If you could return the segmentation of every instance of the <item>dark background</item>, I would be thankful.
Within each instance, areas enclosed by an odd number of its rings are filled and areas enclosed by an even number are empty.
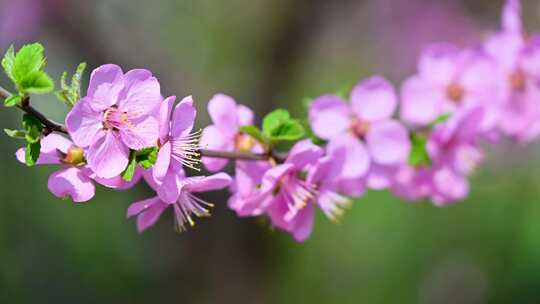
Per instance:
[[[255,219],[238,219],[226,206],[227,192],[209,194],[206,198],[217,205],[212,218],[199,220],[197,227],[179,236],[172,231],[172,214],[166,213],[154,228],[139,236],[134,222],[125,218],[126,207],[132,202],[153,195],[144,184],[126,192],[115,192],[100,188],[94,200],[82,205],[56,199],[46,190],[47,177],[55,168],[43,167],[29,169],[15,161],[14,153],[21,143],[3,136],[0,143],[0,303],[413,303],[540,303],[540,264],[540,147],[536,144],[525,148],[506,142],[488,148],[486,164],[473,175],[471,196],[465,202],[441,209],[426,202],[415,204],[402,202],[387,192],[371,193],[357,200],[340,225],[335,225],[319,214],[312,239],[297,245],[288,235],[270,230],[267,225]],[[301,99],[342,90],[368,76],[379,72],[397,84],[414,71],[416,54],[424,43],[443,40],[472,47],[498,28],[502,1],[399,0],[339,1],[311,0],[220,0],[174,1],[114,0],[75,1],[0,0],[0,53],[12,43],[39,41],[46,46],[49,72],[57,79],[63,70],[73,71],[79,61],[87,61],[91,69],[108,62],[120,64],[126,70],[138,67],[151,69],[161,80],[163,95],[194,95],[200,128],[209,122],[205,104],[214,93],[223,92],[256,109],[259,118],[266,112],[279,106],[290,108],[297,116],[305,115]],[[32,99],[35,106],[60,121],[67,110],[51,96]],[[531,30],[539,29],[540,5],[536,0],[524,1],[527,24]],[[20,114],[12,109],[0,110],[1,128],[17,128]],[[0,83],[11,89],[4,76]]]

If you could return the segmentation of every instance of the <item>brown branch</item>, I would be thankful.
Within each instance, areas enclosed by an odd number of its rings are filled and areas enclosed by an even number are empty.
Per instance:
[[[244,152],[222,151],[216,150],[200,149],[201,156],[216,158],[224,158],[234,160],[250,160],[254,161],[267,160],[274,156],[267,154],[260,154]],[[38,119],[47,130],[55,132],[66,134],[68,133],[64,125],[53,121],[49,119],[43,114],[29,104],[29,98],[28,96],[23,99],[20,105],[17,105],[18,108],[26,113],[31,115]],[[0,86],[0,98],[5,99],[12,95],[12,94]]]

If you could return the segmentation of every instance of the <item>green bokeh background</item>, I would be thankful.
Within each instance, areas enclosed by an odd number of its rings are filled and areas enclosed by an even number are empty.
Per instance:
[[[471,195],[465,202],[441,209],[427,202],[408,204],[385,192],[371,192],[356,201],[338,226],[318,214],[313,237],[304,244],[296,244],[288,235],[272,230],[256,219],[238,219],[226,206],[227,192],[207,194],[206,198],[217,205],[212,218],[199,220],[196,228],[179,236],[172,231],[172,214],[166,213],[155,227],[139,236],[133,221],[124,218],[128,204],[153,195],[145,185],[121,193],[100,188],[92,202],[78,205],[54,198],[46,189],[47,177],[55,168],[43,167],[28,169],[15,161],[14,153],[21,143],[4,136],[0,143],[0,303],[314,303],[540,303],[540,147],[537,143],[524,148],[503,140],[494,147],[486,145],[486,163],[473,175]],[[0,41],[40,41],[46,46],[50,73],[57,78],[63,70],[73,70],[79,61],[87,61],[91,68],[110,62],[120,64],[125,70],[144,66],[159,77],[164,95],[193,95],[199,112],[198,125],[203,128],[209,121],[205,104],[214,93],[223,92],[256,109],[259,120],[263,113],[280,106],[290,108],[297,116],[304,115],[302,99],[342,90],[367,76],[381,71],[397,84],[414,69],[414,56],[397,56],[390,49],[418,50],[417,41],[449,40],[464,45],[468,36],[478,41],[497,28],[501,1],[426,1],[449,6],[444,12],[474,20],[469,32],[452,37],[449,31],[424,35],[380,29],[381,22],[394,23],[394,28],[407,28],[398,22],[418,22],[418,27],[437,26],[422,23],[422,17],[379,20],[376,9],[393,10],[405,1],[384,0],[388,7],[374,8],[373,1],[208,0],[188,1],[99,0],[95,1],[24,1],[38,5],[40,13],[31,32],[0,32]],[[60,121],[67,110],[51,97],[33,98],[33,105]],[[540,7],[536,1],[524,1],[527,25],[532,29],[540,28]],[[19,125],[20,114],[11,108],[0,111],[2,127],[13,128]],[[9,4],[17,0],[0,0],[0,15]],[[403,35],[410,35],[413,45],[403,44]],[[9,84],[4,76],[0,81],[6,88]]]

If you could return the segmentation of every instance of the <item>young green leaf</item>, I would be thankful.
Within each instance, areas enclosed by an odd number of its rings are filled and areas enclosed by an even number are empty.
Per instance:
[[[244,125],[246,126],[242,126],[239,128],[240,132],[244,133],[252,137],[260,143],[263,144],[267,142],[267,139],[259,128],[255,126],[251,125]]]
[[[432,128],[439,124],[447,122],[451,117],[453,115],[450,113],[445,113],[440,115],[439,115],[430,126]]]
[[[1,64],[7,76],[14,82],[15,82],[15,80],[13,74],[13,68],[15,60],[15,54],[13,45],[11,45],[8,49],[2,60]]]
[[[35,143],[39,141],[40,139],[41,133],[43,129],[42,125],[39,120],[34,117],[34,116],[28,114],[24,114],[26,115],[23,115],[22,123],[23,127],[26,132],[25,137],[28,143]]]
[[[412,145],[411,150],[409,157],[409,164],[414,167],[423,166],[428,166],[431,164],[431,160],[427,150],[427,139],[426,137],[416,133],[411,133],[411,141]]]
[[[61,77],[60,85],[61,89],[56,92],[56,96],[68,106],[72,106],[76,104],[80,100],[81,96],[81,81],[84,71],[86,68],[86,63],[82,61],[78,66],[75,73],[72,77],[71,83],[69,86],[66,82],[67,76],[67,72],[64,72]]]
[[[129,163],[127,167],[121,175],[121,176],[123,180],[128,182],[132,180],[133,179],[137,163],[135,155],[136,154],[132,151],[130,154],[130,158]]]
[[[27,143],[25,151],[25,161],[26,165],[30,167],[35,165],[39,157],[40,153],[41,146],[40,141],[38,141],[31,143]]]
[[[9,137],[17,139],[25,139],[26,135],[26,132],[22,130],[4,129],[4,131]]]
[[[263,133],[269,138],[271,134],[275,132],[274,130],[278,128],[282,124],[290,120],[290,115],[288,111],[284,109],[276,109],[265,116],[263,120]]]
[[[29,74],[23,79],[18,83],[21,91],[24,93],[32,93],[41,94],[51,92],[54,88],[54,82],[45,72],[41,71],[36,71]]]
[[[158,148],[156,147],[149,147],[151,148],[146,148],[135,152],[135,154],[136,162],[140,165],[145,169],[149,169],[150,168],[154,165],[157,160]]]
[[[16,83],[18,84],[25,78],[29,75],[42,70],[45,63],[44,54],[44,49],[42,45],[38,43],[34,43],[23,46],[16,54],[12,70],[13,77]]]
[[[296,120],[290,120],[283,123],[273,130],[272,134],[270,134],[270,140],[275,141],[295,141],[300,139],[305,136],[306,133],[304,128],[300,122]]]
[[[5,99],[4,101],[4,105],[7,107],[12,107],[17,105],[20,104],[21,100],[22,100],[22,96],[18,95],[12,95]]]

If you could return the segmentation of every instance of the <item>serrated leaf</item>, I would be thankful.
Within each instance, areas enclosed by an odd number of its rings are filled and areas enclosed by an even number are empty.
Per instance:
[[[122,172],[121,176],[123,180],[129,182],[133,179],[137,163],[135,155],[136,154],[132,151],[130,154],[130,160],[128,165],[126,169]]]
[[[4,131],[7,135],[8,136],[12,138],[19,139],[25,139],[26,133],[26,132],[22,130],[4,129]]]
[[[25,45],[16,53],[12,71],[13,77],[17,84],[18,84],[29,75],[41,70],[45,63],[44,54],[44,49],[42,45],[38,43],[31,44]]]
[[[284,109],[276,109],[265,116],[263,120],[263,132],[267,137],[271,137],[270,135],[282,124],[290,120],[290,115],[288,111]]]
[[[87,66],[85,62],[81,62],[78,66],[75,73],[72,78],[71,85],[71,89],[73,94],[74,100],[73,104],[79,100],[81,95],[81,83],[82,77]]]
[[[20,90],[24,93],[30,93],[41,94],[51,92],[54,88],[54,82],[45,72],[41,71],[36,71],[29,74],[23,79],[18,83]]]
[[[427,166],[431,165],[431,159],[427,150],[427,139],[425,136],[413,133],[411,135],[411,151],[409,155],[409,159],[408,160],[410,165],[415,167],[422,166]]]
[[[13,76],[13,67],[15,60],[15,54],[13,45],[11,45],[4,56],[1,63],[4,70],[6,74],[11,80],[15,82],[15,80]]]
[[[8,107],[12,107],[17,105],[21,102],[22,98],[22,96],[18,95],[11,95],[11,96],[4,100],[4,106]]]
[[[266,143],[267,139],[266,138],[262,132],[258,127],[251,125],[248,125],[244,126],[240,126],[239,131],[249,135],[262,144]]]
[[[71,83],[69,86],[66,82],[67,76],[67,72],[63,72],[60,83],[61,90],[57,91],[56,94],[57,98],[58,98],[68,106],[72,106],[76,104],[81,98],[81,80],[84,72],[86,68],[86,63],[82,62],[77,67],[76,71],[72,77]]]
[[[34,143],[39,141],[43,128],[39,120],[34,117],[34,116],[28,114],[24,114],[26,115],[23,115],[22,123],[23,127],[26,132],[25,137],[28,143]]]
[[[146,148],[142,150],[140,150],[135,153],[136,157],[136,162],[140,165],[145,169],[148,169],[152,167],[155,163],[157,161],[158,149],[157,147],[152,147],[150,148]]]
[[[25,161],[26,165],[30,167],[35,165],[39,157],[40,153],[41,146],[40,141],[39,141],[31,143],[27,143],[25,151]]]

